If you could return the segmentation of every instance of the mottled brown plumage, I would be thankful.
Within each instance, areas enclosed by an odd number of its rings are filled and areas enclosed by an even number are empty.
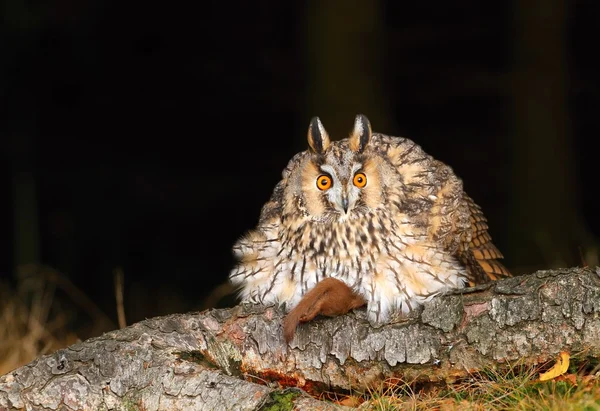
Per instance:
[[[411,140],[372,132],[366,116],[358,115],[350,137],[332,142],[318,117],[312,120],[308,132],[309,150],[299,153],[290,160],[268,203],[263,207],[257,227],[239,240],[233,248],[239,262],[230,275],[231,282],[240,287],[241,299],[266,304],[285,304],[288,310],[294,308],[317,283],[329,277],[342,281],[366,301],[369,320],[375,325],[389,322],[393,313],[406,313],[436,295],[450,290],[511,275],[499,261],[502,255],[491,242],[486,221],[479,207],[464,193],[462,183],[450,167],[428,155]]]

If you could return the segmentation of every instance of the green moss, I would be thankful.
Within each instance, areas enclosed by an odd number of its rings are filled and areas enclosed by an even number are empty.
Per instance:
[[[290,411],[294,409],[294,401],[301,393],[301,391],[297,389],[291,388],[280,391],[273,391],[269,396],[269,400],[259,409],[262,411]]]
[[[140,411],[140,407],[138,406],[137,402],[135,402],[131,399],[124,399],[122,403],[124,411]]]

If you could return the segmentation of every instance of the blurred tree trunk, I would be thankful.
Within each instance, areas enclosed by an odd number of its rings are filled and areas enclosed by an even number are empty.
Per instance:
[[[589,236],[580,219],[578,203],[579,197],[576,163],[573,156],[570,134],[567,88],[568,71],[566,43],[567,39],[568,5],[566,0],[515,1],[515,64],[513,98],[515,119],[512,210],[510,250],[506,253],[512,257],[515,266],[531,269],[534,262],[543,261],[546,267],[556,267],[581,264],[578,247],[586,244]]]
[[[12,265],[16,267],[23,264],[40,262],[40,236],[38,192],[36,170],[35,134],[37,130],[36,100],[34,90],[36,86],[35,79],[28,78],[28,66],[34,54],[33,47],[37,39],[37,30],[44,26],[39,8],[32,4],[14,0],[1,2],[0,7],[3,23],[0,32],[6,39],[1,45],[1,51],[4,57],[1,72],[0,93],[5,101],[11,103],[2,108],[3,118],[2,129],[6,131],[7,137],[3,142],[8,153],[11,178],[11,190],[13,231],[12,236],[13,248]]]
[[[36,183],[34,171],[34,160],[33,139],[28,133],[17,137],[13,135],[12,154],[12,188],[13,210],[13,222],[14,266],[30,263],[39,263],[39,241],[38,205]]]
[[[365,114],[371,121],[376,131],[391,132],[393,124],[390,120],[387,97],[385,93],[385,59],[383,10],[381,1],[323,1],[313,0],[306,3],[306,43],[307,99],[306,126],[311,117],[319,116],[334,140],[346,137],[351,130],[355,115],[359,113]],[[306,141],[298,141],[297,149],[302,150],[306,149]]]

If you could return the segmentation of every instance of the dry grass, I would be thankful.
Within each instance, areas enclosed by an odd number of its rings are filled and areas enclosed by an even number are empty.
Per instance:
[[[86,317],[93,326],[88,328],[95,333],[110,329],[111,323],[86,296],[69,281],[67,277],[48,267],[33,265],[26,265],[18,268],[18,283],[15,288],[6,282],[0,282],[0,376],[29,362],[41,355],[49,353],[77,342],[78,337],[74,320],[77,315]],[[56,297],[59,290],[62,297]]]
[[[550,381],[540,382],[538,378],[540,367],[516,367],[507,372],[489,371],[476,374],[465,380],[452,384],[423,385],[399,380],[389,380],[379,386],[362,395],[363,401],[359,408],[363,410],[383,411],[402,410],[432,410],[447,411],[451,410],[470,411],[488,410],[490,411],[505,410],[593,411],[600,410],[600,372],[588,360],[580,364],[579,369]]]
[[[31,298],[25,298],[14,290],[7,283],[0,283],[0,376],[20,366],[29,362],[38,356],[55,350],[76,341],[76,336],[65,329],[66,318],[63,314],[50,319],[49,314],[53,293],[51,289],[42,290]]]

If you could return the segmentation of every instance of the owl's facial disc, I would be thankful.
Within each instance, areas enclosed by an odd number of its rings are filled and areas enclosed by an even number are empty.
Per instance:
[[[334,167],[327,164],[321,165],[321,170],[329,175],[332,181],[330,186],[326,191],[326,195],[327,199],[333,208],[344,218],[350,214],[354,208],[360,196],[362,188],[366,186],[367,178],[364,173],[358,171],[361,167],[360,163],[353,165],[350,175],[339,175],[347,173],[337,173]]]

